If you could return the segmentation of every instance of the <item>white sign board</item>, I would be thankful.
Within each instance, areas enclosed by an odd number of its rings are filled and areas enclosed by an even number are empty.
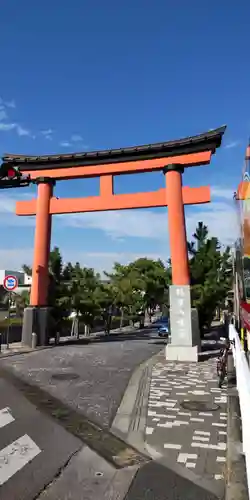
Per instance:
[[[183,286],[172,285],[170,288],[170,315],[171,337],[171,344],[182,346],[188,346],[192,345],[192,332],[191,311],[190,290],[190,286]]]

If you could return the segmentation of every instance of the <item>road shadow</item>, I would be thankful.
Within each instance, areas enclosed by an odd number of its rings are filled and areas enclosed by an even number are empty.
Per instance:
[[[81,345],[96,344],[111,342],[124,342],[134,340],[146,340],[144,339],[158,340],[153,337],[154,333],[148,329],[138,330],[138,331],[123,333],[124,332],[111,333],[107,335],[93,336],[76,339],[76,338],[69,339],[65,339],[65,341],[61,339],[59,344],[51,343],[51,347],[55,346],[58,347],[64,347],[68,345],[71,346]]]
[[[220,350],[223,345],[223,340],[220,340],[222,337],[225,338],[226,334],[224,325],[215,325],[204,331],[202,340],[201,341],[201,351],[198,356],[199,361],[206,361],[209,359],[218,357]]]

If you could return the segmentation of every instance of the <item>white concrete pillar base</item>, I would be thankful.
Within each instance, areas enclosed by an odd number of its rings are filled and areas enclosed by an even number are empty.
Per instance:
[[[166,359],[173,361],[189,361],[198,362],[198,354],[200,350],[200,336],[197,310],[191,308],[190,285],[180,286],[172,285],[170,288],[170,319],[171,343],[166,346]]]
[[[192,362],[198,362],[198,358],[199,350],[198,346],[180,346],[169,344],[167,344],[165,352],[167,362],[168,361]]]

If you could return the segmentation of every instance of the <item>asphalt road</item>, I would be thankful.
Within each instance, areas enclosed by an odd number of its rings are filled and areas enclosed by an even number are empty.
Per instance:
[[[212,493],[178,474],[172,470],[167,468],[160,464],[155,462],[150,462],[139,470],[133,481],[125,498],[125,500],[217,500],[220,498]]]
[[[82,442],[70,434],[62,427],[42,414],[31,404],[6,380],[0,378],[0,500],[32,500],[50,483],[61,468],[67,463],[71,456],[78,452],[82,447]]]
[[[150,331],[143,334],[126,335],[110,337],[108,341],[103,340],[85,345],[60,346],[27,354],[12,356],[1,361],[0,365],[11,370],[17,375],[30,383],[38,385],[68,405],[81,412],[91,420],[106,428],[110,427],[132,374],[138,365],[164,348],[164,342]]]

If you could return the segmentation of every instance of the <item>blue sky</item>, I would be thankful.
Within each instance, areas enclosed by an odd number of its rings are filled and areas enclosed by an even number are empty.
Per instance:
[[[191,169],[184,175],[184,184],[194,186],[210,184],[212,188],[212,204],[186,208],[187,228],[190,236],[199,220],[206,222],[213,234],[220,237],[223,243],[233,241],[235,233],[235,212],[232,201],[232,195],[240,180],[246,146],[250,132],[250,110],[249,29],[250,3],[246,0],[236,3],[232,0],[203,2],[180,0],[129,0],[123,3],[112,0],[32,1],[7,0],[1,7],[0,28],[2,43],[0,49],[1,72],[0,95],[0,155],[5,153],[40,154],[100,149],[150,143],[193,135],[227,123],[228,128],[221,148],[213,159],[210,166]],[[79,260],[83,265],[92,266],[99,270],[110,268],[115,260],[126,262],[139,256],[145,255],[167,259],[169,255],[167,209],[68,215],[53,218],[53,243],[61,248],[65,260]],[[35,191],[31,189],[1,191],[0,202],[1,227],[5,237],[1,239],[0,254],[0,268],[10,267],[17,269],[24,263],[31,263],[35,220],[15,217],[14,212],[15,200],[29,197]],[[115,189],[117,193],[154,190],[164,185],[163,174],[157,173],[115,178]],[[98,191],[98,183],[96,179],[57,183],[56,194],[61,197],[95,195]]]

